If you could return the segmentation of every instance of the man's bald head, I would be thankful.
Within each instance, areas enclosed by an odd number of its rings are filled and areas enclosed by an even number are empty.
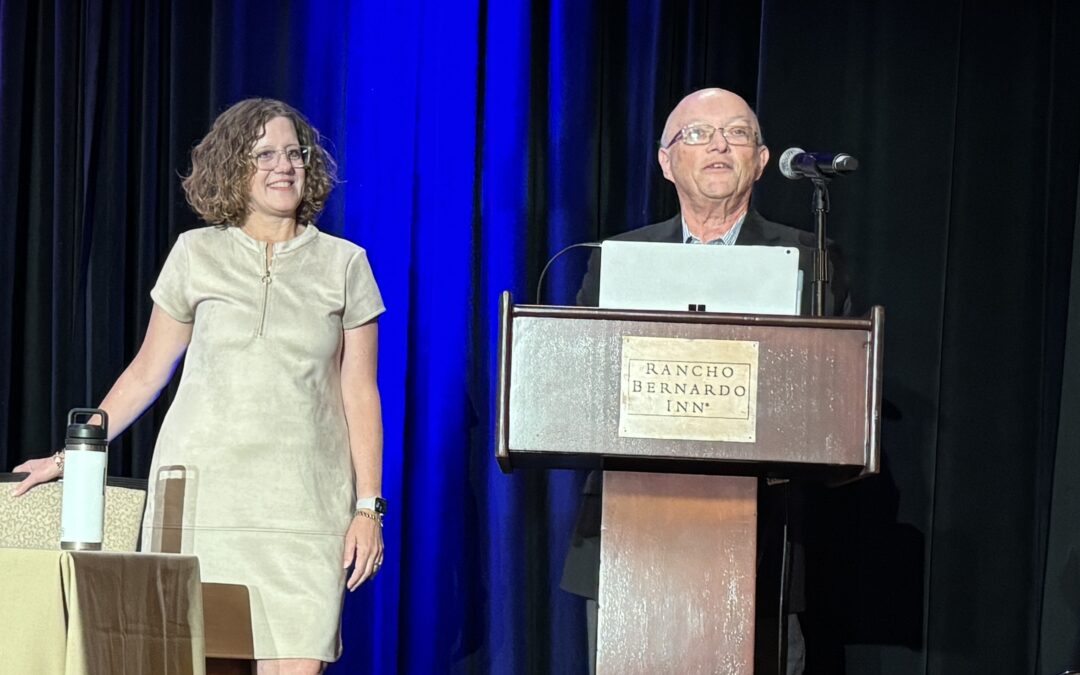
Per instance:
[[[667,118],[661,139],[661,145],[666,147],[679,130],[692,123],[708,117],[716,110],[722,110],[730,116],[745,118],[753,128],[759,139],[761,138],[760,126],[755,112],[743,98],[733,92],[719,88],[707,88],[693,92],[682,99],[675,107]]]

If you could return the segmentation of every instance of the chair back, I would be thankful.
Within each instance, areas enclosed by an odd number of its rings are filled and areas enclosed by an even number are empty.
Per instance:
[[[0,547],[15,548],[59,549],[63,482],[58,481],[37,485],[21,497],[12,497],[10,493],[16,483],[22,480],[26,474],[0,473]],[[106,484],[105,513],[102,548],[107,551],[132,552],[138,549],[142,518],[146,497],[146,480],[109,477]]]

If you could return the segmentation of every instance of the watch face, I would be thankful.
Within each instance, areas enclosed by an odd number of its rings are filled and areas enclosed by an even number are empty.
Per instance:
[[[385,499],[377,497],[375,500],[375,511],[380,514],[385,515],[387,512],[387,503]]]

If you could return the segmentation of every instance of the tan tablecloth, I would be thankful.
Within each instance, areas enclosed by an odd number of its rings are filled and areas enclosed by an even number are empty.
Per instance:
[[[203,616],[198,560],[193,556],[47,550],[0,549],[0,673],[91,675],[205,675]]]

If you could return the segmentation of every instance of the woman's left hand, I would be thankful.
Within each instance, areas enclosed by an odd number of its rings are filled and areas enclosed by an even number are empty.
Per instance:
[[[374,519],[360,515],[355,515],[346,534],[343,567],[347,569],[352,564],[353,570],[347,581],[348,590],[352,591],[377,573],[383,561],[384,549],[381,524]]]
[[[17,497],[23,494],[36,485],[57,479],[62,476],[60,465],[53,456],[25,461],[12,469],[13,473],[28,472],[28,476],[15,487],[10,496]]]

